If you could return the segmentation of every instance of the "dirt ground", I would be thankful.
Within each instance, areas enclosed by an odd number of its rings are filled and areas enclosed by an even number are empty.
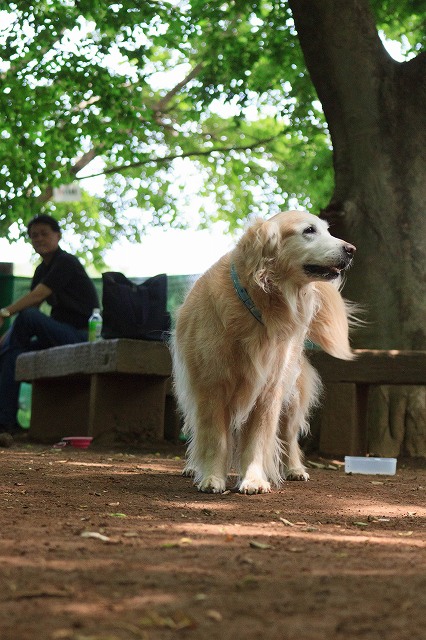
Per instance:
[[[247,496],[230,491],[220,496],[197,493],[189,478],[182,477],[184,446],[160,444],[145,451],[108,451],[22,445],[0,451],[1,518],[0,535],[0,640],[253,640],[348,640],[424,640],[426,624],[426,470],[424,461],[399,460],[396,476],[346,475],[341,462],[312,457],[311,482],[288,482],[271,494]]]

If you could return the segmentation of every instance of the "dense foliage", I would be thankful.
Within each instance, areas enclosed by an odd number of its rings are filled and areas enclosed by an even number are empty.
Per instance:
[[[74,230],[88,259],[99,260],[104,249],[123,233],[137,240],[147,224],[184,225],[195,212],[201,226],[217,218],[226,220],[232,230],[253,213],[273,212],[296,201],[316,211],[327,204],[333,185],[331,149],[326,124],[306,67],[286,0],[232,0],[228,2],[127,0],[99,3],[92,0],[38,0],[34,2],[0,2],[0,235],[6,236],[11,225],[17,221],[21,229],[33,214],[53,211]],[[407,55],[415,55],[426,39],[422,27],[423,5],[419,0],[372,0],[378,26],[391,38],[401,40]],[[50,199],[53,187],[76,180],[84,190],[81,202],[58,204]],[[102,174],[102,196],[92,196],[83,175]]]

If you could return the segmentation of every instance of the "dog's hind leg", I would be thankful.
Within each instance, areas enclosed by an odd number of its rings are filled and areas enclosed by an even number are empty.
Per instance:
[[[231,448],[230,443],[229,420],[228,412],[216,394],[209,394],[200,399],[196,409],[196,423],[189,442],[186,469],[187,473],[194,476],[194,482],[200,491],[211,493],[220,493],[225,491],[227,474],[229,469]]]
[[[285,408],[280,420],[280,428],[281,438],[283,442],[285,474],[286,480],[300,480],[305,481],[309,480],[309,475],[303,463],[303,455],[298,442],[299,436],[307,434],[309,430],[309,425],[307,420],[310,408],[316,403],[321,385],[318,374],[308,361],[304,358],[300,375],[297,381],[297,387],[288,404]]]
[[[281,419],[281,429],[284,424],[284,432],[283,436],[284,446],[284,454],[285,480],[298,480],[307,481],[310,477],[303,463],[303,454],[299,445],[298,440],[300,429],[300,423],[304,418],[304,414],[299,410],[294,411],[293,407],[287,415]]]

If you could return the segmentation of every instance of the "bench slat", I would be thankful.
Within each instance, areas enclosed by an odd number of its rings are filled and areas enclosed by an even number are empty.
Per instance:
[[[317,370],[324,381],[333,383],[338,382],[351,382],[359,384],[376,384],[421,385],[426,384],[426,351],[401,351],[363,350],[355,350],[358,359],[351,361],[345,361],[337,359],[321,351],[309,351],[308,355],[312,364]]]
[[[138,340],[114,339],[112,340],[102,340],[92,343],[87,342],[77,344],[54,347],[44,350],[25,353],[18,357],[16,365],[16,379],[30,382],[38,379],[59,377],[83,374],[89,375],[97,373],[124,373],[146,375],[171,376],[172,365],[170,352],[166,344],[159,342]]]

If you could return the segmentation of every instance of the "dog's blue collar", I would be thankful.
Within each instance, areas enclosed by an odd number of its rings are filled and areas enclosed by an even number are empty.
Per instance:
[[[257,308],[254,303],[247,291],[241,284],[236,271],[235,266],[232,262],[231,264],[231,276],[234,287],[239,297],[250,312],[256,319],[259,323],[263,324],[261,313]]]

